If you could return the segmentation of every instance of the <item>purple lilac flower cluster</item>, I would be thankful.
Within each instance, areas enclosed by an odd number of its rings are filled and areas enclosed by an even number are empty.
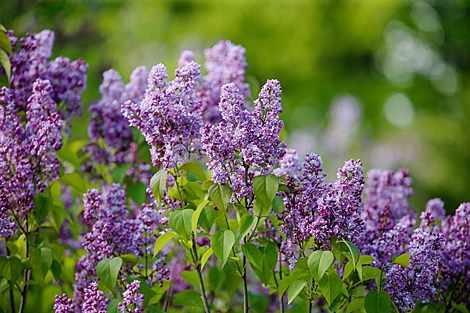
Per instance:
[[[294,244],[301,246],[304,241],[314,238],[315,242],[315,249],[328,248],[332,237],[341,237],[354,242],[363,234],[363,221],[359,218],[362,210],[362,194],[364,187],[364,182],[362,164],[360,160],[356,161],[352,160],[345,162],[344,166],[338,170],[337,179],[334,183],[327,184],[324,179],[321,157],[313,153],[306,156],[302,166],[303,172],[298,180],[294,177],[287,175],[286,187],[290,190],[282,192],[285,207],[277,217],[282,222],[281,232],[287,235],[287,239],[281,248],[282,252],[291,258],[293,254],[287,250]],[[295,261],[290,260],[292,266]]]
[[[124,189],[119,184],[113,184],[102,193],[95,189],[90,190],[84,196],[84,222],[91,227],[91,231],[84,236],[85,241],[82,246],[88,254],[81,257],[76,266],[76,280],[74,298],[77,311],[83,302],[84,288],[92,282],[97,280],[96,275],[96,266],[100,260],[124,254],[132,254],[140,258],[150,258],[153,254],[153,246],[157,237],[153,234],[157,233],[160,219],[153,205],[144,204],[143,209],[132,219],[125,204],[126,196]],[[169,275],[168,270],[165,266],[166,254],[160,253],[150,266],[153,274],[148,276],[148,284],[159,283]],[[135,274],[131,266],[126,269],[131,274]]]
[[[12,217],[8,214],[10,214],[11,206],[7,197],[5,193],[1,193],[3,194],[0,194],[0,239],[9,238],[12,234],[16,232],[17,228],[17,227],[16,223],[12,221]]]
[[[223,86],[219,106],[223,121],[217,125],[205,125],[202,131],[202,145],[209,160],[207,166],[212,172],[213,181],[220,184],[228,183],[238,199],[252,193],[251,179],[256,175],[251,169],[261,169],[261,174],[269,174],[284,155],[286,144],[280,140],[279,135],[284,123],[279,118],[279,114],[283,111],[281,105],[281,92],[280,83],[276,80],[268,80],[261,90],[259,97],[254,103],[254,111],[250,112],[244,108],[243,97],[236,85],[232,83]]]
[[[439,287],[439,294],[443,301],[454,301],[457,303],[465,303],[468,307],[470,304],[470,203],[462,203],[456,211],[454,216],[448,216],[443,222],[441,228],[445,242],[442,261],[440,265],[439,274],[436,279],[437,284]]]
[[[277,176],[289,175],[291,177],[297,177],[301,173],[302,167],[301,161],[299,155],[295,149],[287,149],[284,157],[279,160],[278,168],[273,170],[273,174]]]
[[[8,37],[12,43],[13,51],[13,55],[10,55],[11,69],[11,87],[13,100],[18,110],[26,110],[28,105],[30,95],[33,91],[32,88],[37,79],[49,80],[51,85],[50,95],[53,101],[59,105],[64,105],[58,109],[61,119],[68,123],[72,117],[79,114],[82,107],[81,100],[81,94],[86,88],[86,82],[87,78],[86,73],[88,66],[82,59],[72,61],[68,58],[61,56],[51,61],[52,51],[54,40],[54,32],[49,30],[45,30],[36,34],[27,33],[26,37],[19,39],[14,36],[13,30],[8,32]]]
[[[441,260],[444,247],[444,236],[434,224],[434,218],[427,212],[423,212],[421,217],[424,222],[420,227],[414,231],[411,241],[409,245],[410,261],[409,266],[405,268],[400,265],[394,263],[385,276],[386,282],[384,288],[389,293],[400,312],[412,311],[418,301],[426,303],[435,296],[436,290],[434,283],[434,279],[439,269],[439,264]]]
[[[246,100],[251,98],[251,93],[249,84],[245,83],[245,72],[248,65],[245,58],[246,49],[239,45],[235,45],[229,41],[221,40],[214,46],[205,50],[204,52],[206,59],[205,67],[208,71],[208,75],[203,77],[200,94],[201,104],[200,111],[206,123],[215,124],[222,120],[221,114],[218,107],[221,95],[221,90],[222,86],[229,83],[233,83],[238,89],[240,93]],[[179,61],[180,68],[184,61],[194,59],[194,55],[184,51]],[[248,102],[246,102],[244,107],[248,108]]]
[[[123,294],[124,298],[124,301],[118,304],[118,310],[123,313],[143,313],[143,308],[142,310],[143,305],[144,295],[137,292],[140,288],[140,281],[135,280],[130,284],[126,284],[126,290]]]
[[[99,290],[96,282],[92,282],[91,284],[84,289],[84,294],[83,301],[79,307],[74,310],[73,300],[68,298],[65,292],[62,296],[58,295],[55,296],[55,303],[53,308],[55,311],[55,313],[72,313],[76,312],[89,313],[107,313],[108,300],[104,296],[104,292]]]
[[[200,148],[198,143],[200,136],[199,131],[202,126],[202,118],[196,111],[200,106],[200,102],[195,95],[201,78],[200,65],[194,62],[188,62],[181,68],[176,69],[175,74],[176,78],[169,82],[165,81],[168,77],[166,67],[162,64],[153,67],[148,78],[148,87],[141,102],[126,101],[122,108],[123,115],[128,119],[130,126],[135,126],[142,132],[151,148],[152,162],[154,166],[169,169],[174,168],[178,164],[185,163],[189,158],[190,154],[197,152]]]
[[[121,112],[121,105],[125,102],[129,100],[136,103],[143,99],[147,84],[148,70],[143,66],[135,69],[130,77],[130,81],[126,86],[122,81],[121,77],[117,71],[113,69],[107,71],[103,73],[103,81],[100,87],[101,99],[92,103],[88,110],[91,114],[88,132],[91,141],[84,147],[84,151],[89,153],[93,162],[102,164],[108,167],[113,163],[119,166],[124,163],[130,162],[134,165],[129,169],[128,173],[138,177],[143,176],[145,183],[148,183],[150,174],[150,165],[138,161],[139,154],[136,143],[133,140],[133,135],[128,122]],[[84,169],[91,168],[93,163],[90,162],[84,165]]]
[[[62,132],[64,125],[56,110],[56,104],[52,98],[52,87],[49,81],[39,79],[33,83],[32,93],[27,102],[25,119],[19,113],[17,104],[11,89],[5,88],[0,89],[0,190],[9,193],[10,203],[20,218],[31,211],[34,205],[33,198],[36,194],[41,193],[47,188],[49,183],[58,177],[59,163],[55,152],[62,147]]]

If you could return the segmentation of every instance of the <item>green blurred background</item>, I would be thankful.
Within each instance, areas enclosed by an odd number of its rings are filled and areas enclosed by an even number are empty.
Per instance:
[[[89,63],[88,88],[83,96],[85,107],[99,98],[98,88],[104,71],[114,66],[126,81],[135,66],[165,63],[170,71],[177,67],[177,60],[182,50],[189,49],[196,52],[198,62],[204,63],[203,51],[223,38],[245,47],[248,64],[247,79],[255,96],[267,78],[277,78],[282,84],[285,128],[284,139],[302,154],[313,151],[322,155],[329,178],[333,178],[336,170],[347,158],[361,158],[366,169],[377,168],[395,169],[408,167],[414,180],[415,195],[410,203],[421,211],[429,198],[439,197],[445,201],[448,213],[452,213],[460,202],[470,201],[470,95],[469,91],[470,49],[470,6],[468,1],[458,0],[401,1],[383,0],[277,0],[267,1],[245,0],[219,1],[200,0],[196,1],[116,0],[0,0],[0,22],[20,36],[47,28],[56,33],[54,56],[63,55],[75,59],[82,57]],[[83,116],[76,120],[72,128],[74,139],[87,138],[86,129],[87,114],[85,110]]]

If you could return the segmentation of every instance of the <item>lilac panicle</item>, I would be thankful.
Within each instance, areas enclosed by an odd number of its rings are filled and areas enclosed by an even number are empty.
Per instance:
[[[140,289],[140,281],[135,280],[130,284],[126,284],[126,290],[123,294],[124,298],[124,301],[118,304],[118,310],[123,313],[143,313],[143,308],[142,310],[143,305],[144,295],[138,292]]]
[[[124,163],[131,162],[132,166],[128,173],[140,176],[148,176],[151,174],[146,175],[145,170],[141,172],[140,168],[145,169],[138,162],[138,151],[136,145],[133,141],[133,136],[128,122],[121,112],[121,105],[128,100],[137,102],[142,100],[147,86],[146,82],[148,74],[147,68],[143,66],[135,69],[131,75],[129,84],[124,85],[120,75],[116,70],[112,69],[103,73],[103,81],[100,87],[101,99],[91,104],[88,110],[91,114],[88,132],[91,141],[84,147],[84,151],[89,153],[93,162],[105,165],[109,167],[113,163],[119,166]],[[85,165],[84,169],[91,167],[91,163]],[[104,140],[104,145],[100,142]]]
[[[185,64],[190,62],[195,61],[195,55],[193,51],[188,50],[184,50],[181,54],[181,55],[178,62],[178,67],[180,68],[184,67]]]
[[[386,282],[384,288],[390,295],[400,312],[408,312],[412,310],[417,302],[428,303],[436,294],[436,289],[434,285],[434,279],[439,269],[439,264],[441,260],[444,247],[444,236],[434,227],[428,227],[422,228],[420,227],[414,231],[411,242],[409,246],[410,260],[409,266],[405,268],[400,265],[394,263],[385,276]]]
[[[84,291],[84,301],[82,307],[82,313],[107,313],[108,300],[104,296],[104,291],[99,291],[98,286],[96,282],[92,282]]]
[[[450,301],[458,303],[463,303],[468,306],[470,305],[470,203],[462,203],[456,211],[454,216],[448,216],[443,222],[441,227],[445,242],[445,244],[442,261],[440,264],[439,275],[436,279],[441,297],[445,299],[447,295],[452,294]]]
[[[207,165],[212,172],[212,179],[217,183],[221,184],[228,183],[239,200],[252,192],[252,188],[250,181],[256,174],[251,169],[259,169],[261,174],[271,173],[278,161],[284,156],[286,144],[280,140],[279,134],[283,126],[283,122],[279,119],[279,115],[282,111],[280,94],[281,95],[280,83],[276,80],[269,80],[262,89],[259,98],[255,103],[255,110],[250,112],[243,108],[243,97],[234,83],[223,85],[219,106],[223,121],[217,125],[206,124],[202,130],[202,146],[209,161]],[[244,177],[247,172],[249,177]]]
[[[299,155],[295,149],[287,149],[284,157],[279,160],[279,167],[273,170],[273,174],[277,176],[288,175],[292,177],[297,177],[301,172],[302,167]]]
[[[202,126],[202,118],[196,111],[201,104],[196,97],[196,92],[198,88],[200,79],[200,65],[192,61],[186,64],[181,68],[176,69],[175,74],[176,78],[170,82],[165,81],[168,77],[166,69],[162,64],[153,67],[148,78],[148,87],[141,102],[128,101],[123,104],[122,111],[131,126],[136,126],[142,133],[151,147],[152,162],[155,167],[170,169],[187,161],[190,154],[198,152],[199,148],[199,131]]]
[[[49,30],[45,30],[36,34],[27,33],[26,37],[19,39],[14,36],[13,31],[9,31],[8,37],[12,43],[13,49],[13,55],[10,56],[11,68],[11,88],[13,92],[13,98],[18,109],[25,110],[28,103],[28,99],[32,92],[33,83],[38,79],[49,80],[52,86],[51,95],[54,102],[58,104],[63,103],[64,108],[59,110],[60,118],[68,123],[72,117],[79,114],[82,107],[81,100],[81,95],[86,88],[86,73],[88,66],[82,59],[71,62],[68,58],[60,56],[54,60],[49,61],[52,55],[52,49],[54,41],[54,33]]]
[[[3,194],[0,194],[0,239],[8,238],[17,231],[17,226],[10,215],[11,206],[7,197],[5,193],[1,193]]]
[[[363,221],[359,218],[362,210],[362,194],[364,187],[364,182],[362,164],[360,160],[356,161],[352,160],[345,162],[344,166],[338,170],[337,179],[334,183],[327,184],[324,179],[321,157],[313,153],[306,156],[302,166],[302,175],[297,179],[288,174],[286,187],[290,190],[282,192],[285,208],[277,215],[281,223],[281,232],[287,235],[287,241],[280,250],[290,258],[294,255],[289,250],[294,245],[299,245],[313,237],[315,241],[314,249],[321,249],[329,247],[331,239],[335,237],[341,237],[354,242],[363,234]],[[292,267],[296,260],[290,260]]]
[[[61,297],[61,295],[56,295],[55,298],[55,303],[53,307],[55,311],[55,313],[73,313],[75,312],[73,302],[73,300],[67,297],[68,296],[64,293]]]
[[[446,217],[446,212],[444,208],[444,203],[441,199],[435,198],[437,199],[432,199],[427,202],[426,207],[426,211],[429,211],[434,219],[443,222]]]
[[[62,132],[64,125],[55,111],[56,104],[51,97],[52,87],[48,81],[38,79],[34,82],[31,95],[28,100],[26,108],[26,116],[23,120],[20,116],[11,89],[4,88],[0,89],[0,128],[0,190],[8,192],[10,203],[14,205],[14,209],[22,216],[32,210],[34,204],[32,200],[35,195],[42,192],[48,187],[49,183],[58,177],[59,165],[56,153],[62,146]]]
[[[200,110],[206,123],[216,124],[222,120],[218,107],[221,95],[221,89],[223,85],[231,83],[235,84],[242,96],[247,100],[251,98],[251,92],[248,84],[244,83],[245,79],[245,72],[248,65],[245,58],[246,49],[239,45],[235,45],[229,41],[221,40],[214,46],[205,50],[206,61],[205,66],[209,74],[203,78],[200,96],[202,101],[202,105]],[[248,107],[247,103],[244,103],[244,108]],[[188,54],[184,56],[188,59]]]

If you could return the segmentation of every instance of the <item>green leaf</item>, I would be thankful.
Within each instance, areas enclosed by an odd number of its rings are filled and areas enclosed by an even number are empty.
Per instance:
[[[53,203],[51,210],[49,214],[49,216],[53,225],[57,232],[59,232],[64,220],[65,219],[66,219],[70,222],[72,222],[70,215],[65,209],[64,205],[62,201],[60,201],[57,205]]]
[[[203,171],[199,165],[194,162],[189,161],[180,167],[181,170],[186,170],[192,172],[196,177],[202,181],[206,181],[206,177]]]
[[[8,303],[5,297],[1,292],[0,294],[0,308],[4,313],[9,312],[8,305]]]
[[[171,232],[168,232],[164,234],[159,236],[157,239],[155,243],[154,252],[154,256],[172,239],[177,235]]]
[[[80,162],[76,154],[67,147],[64,147],[57,151],[58,158],[59,157],[61,160],[66,161],[73,165],[76,170],[80,170]]]
[[[96,274],[104,284],[111,292],[113,295],[115,290],[116,282],[123,261],[119,256],[114,258],[108,258],[101,260],[98,264],[96,268]]]
[[[342,284],[343,284],[341,279],[337,273],[335,271],[334,273],[326,272],[320,280],[319,282],[319,286],[322,293],[322,294],[328,303],[330,305],[340,293],[341,291]]]
[[[165,170],[160,170],[151,178],[150,183],[150,187],[159,204],[161,204],[161,200],[164,194],[164,192],[167,182],[168,172]]]
[[[242,238],[246,236],[252,229],[253,227],[254,217],[248,214],[246,214],[242,216],[239,223],[239,229],[240,237]]]
[[[53,262],[53,257],[52,250],[48,248],[40,248],[32,251],[30,257],[30,263],[32,267],[34,272],[35,272],[43,279],[51,267],[51,266]]]
[[[259,175],[253,179],[253,190],[257,198],[265,208],[270,208],[273,200],[278,190],[279,185],[279,181],[276,176],[272,174],[266,175]]]
[[[328,268],[330,267],[334,260],[334,254],[329,251],[322,251],[318,250],[313,252],[308,259],[308,266],[316,282],[319,282]]]
[[[215,232],[211,239],[211,247],[215,255],[219,260],[221,262],[221,266],[224,267],[225,265],[231,250],[235,242],[235,238],[233,232],[229,230],[220,230]]]
[[[125,255],[120,255],[123,261],[123,264],[126,265],[130,263],[134,265],[135,264],[139,261],[138,260],[137,256],[136,256],[132,254],[123,254]]]
[[[60,264],[57,260],[53,259],[51,266],[51,271],[56,282],[60,279],[62,271],[61,265]]]
[[[155,303],[147,307],[145,312],[148,313],[165,313],[165,311],[164,311],[159,308],[160,304],[159,303]],[[116,313],[121,313],[120,311]]]
[[[5,32],[1,31],[0,32],[0,48],[4,49],[9,55],[12,55],[12,45]]]
[[[191,225],[192,221],[192,215],[194,214],[194,210],[188,209],[183,210],[177,210],[172,213],[170,217],[169,222],[171,227],[177,234],[181,236],[184,241],[189,241],[192,231]]]
[[[379,278],[381,277],[381,270],[377,268],[370,266],[366,266],[362,267],[362,281],[366,281],[370,279]]]
[[[460,303],[456,305],[454,305],[454,309],[455,309],[463,313],[469,313],[469,311],[466,307],[465,304],[461,303]]]
[[[33,197],[34,206],[33,213],[34,216],[38,224],[39,225],[44,219],[48,214],[51,209],[53,200],[51,196],[45,196],[41,194],[37,194],[37,195]]]
[[[359,259],[360,263],[363,265],[368,265],[375,261],[375,260],[372,256],[368,255],[361,255]]]
[[[191,290],[184,290],[179,293],[175,294],[172,303],[175,306],[194,306],[202,308],[204,308],[203,303],[201,298],[201,294],[195,291]]]
[[[405,253],[394,259],[393,263],[398,264],[406,268],[407,267],[409,266],[410,262],[410,255],[409,253]]]
[[[386,291],[382,290],[381,291],[373,290],[368,292],[365,298],[364,302],[364,306],[367,313],[378,313],[389,312],[391,305],[391,297]]]
[[[192,231],[193,231],[195,235],[196,233],[199,217],[202,211],[210,201],[209,200],[205,200],[199,205],[197,209],[192,216],[192,221],[191,223],[192,227]]]
[[[113,182],[120,184],[122,184],[125,178],[128,171],[132,165],[132,163],[125,163],[120,165],[116,168],[114,170],[112,173],[112,176]]]
[[[122,299],[113,299],[108,305],[107,309],[107,313],[120,313],[122,312],[118,310],[118,307],[119,303],[123,301]]]
[[[296,280],[298,281],[294,281],[289,287],[288,294],[288,305],[292,303],[292,302],[304,288],[306,284],[306,281],[302,280]]]
[[[220,289],[222,286],[224,282],[224,276],[223,272],[220,267],[216,267],[214,266],[209,269],[208,277],[210,289],[215,291]]]
[[[360,256],[360,252],[356,245],[348,241],[343,239],[343,241],[342,242],[347,246],[349,251],[351,254],[352,259],[354,266],[356,266],[359,260]]]
[[[206,263],[209,258],[213,253],[213,252],[212,248],[209,248],[203,255],[201,259],[201,270],[203,269]]]
[[[267,207],[262,204],[258,199],[256,199],[253,204],[253,214],[258,217],[264,216],[268,216],[270,212],[270,207]]]
[[[355,311],[364,307],[364,297],[363,297],[356,299],[350,302],[347,307],[346,312],[347,313],[349,313]]]
[[[10,81],[11,73],[11,66],[9,57],[5,51],[1,49],[0,50],[0,64],[4,69],[7,75],[8,82]],[[8,86],[9,88],[9,83]]]
[[[22,268],[23,268],[22,264],[20,260],[14,256],[2,256],[4,257],[0,257],[0,272],[3,277],[7,281],[12,285],[13,285],[22,273]]]
[[[213,184],[209,189],[208,191],[211,199],[217,207],[220,210],[225,212],[232,195],[232,191],[228,185],[227,184],[221,185],[217,184]]]
[[[192,270],[194,271],[184,271],[180,274],[183,279],[188,283],[199,290],[200,288],[198,275],[196,270]],[[205,289],[207,290],[207,285],[205,281],[204,276],[202,276]]]
[[[284,203],[282,199],[283,198],[279,196],[275,196],[272,202],[273,211],[276,213],[280,213],[283,207],[284,207]]]
[[[201,189],[203,192],[207,192],[209,189],[214,183],[212,180],[207,180],[202,183]]]
[[[199,217],[198,222],[199,226],[201,226],[206,232],[210,231],[213,225],[215,220],[220,217],[223,217],[223,212],[214,210],[214,208],[209,206],[206,206],[202,211]]]
[[[229,228],[229,229],[235,234],[237,231],[239,227],[238,222],[236,219],[230,219],[228,220]]]
[[[297,279],[297,276],[286,276],[280,281],[279,286],[278,292],[279,296],[279,299],[281,299],[285,292],[292,283],[294,281]]]
[[[128,195],[137,205],[141,206],[144,202],[147,195],[146,189],[148,188],[146,186],[143,182],[140,182],[136,183],[128,184],[126,190]]]
[[[79,174],[75,173],[68,173],[60,177],[59,181],[69,186],[74,188],[81,194],[86,193],[87,191],[87,185],[86,183]]]
[[[354,268],[354,267],[351,261],[348,261],[345,266],[344,269],[343,276],[343,280],[345,279],[353,272]]]
[[[261,271],[263,268],[263,256],[259,250],[254,244],[250,243],[244,243],[241,248],[243,253],[248,260],[250,261],[251,265],[257,268]]]
[[[265,246],[259,248],[260,251],[263,257],[263,267],[262,271],[258,270],[255,266],[253,270],[260,279],[264,284],[268,284],[272,276],[277,263],[278,252],[276,248],[272,246]]]

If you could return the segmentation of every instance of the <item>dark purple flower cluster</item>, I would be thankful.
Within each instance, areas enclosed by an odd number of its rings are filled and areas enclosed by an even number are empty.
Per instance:
[[[411,241],[409,245],[410,261],[409,266],[405,268],[401,265],[395,264],[388,270],[385,277],[386,281],[384,290],[388,291],[393,301],[401,312],[411,311],[415,306],[418,301],[426,303],[436,295],[436,289],[434,285],[434,279],[439,269],[439,264],[441,260],[444,247],[444,237],[434,225],[434,218],[429,219],[430,225],[426,223],[422,223],[420,227],[414,231]],[[423,211],[422,218],[427,214]]]
[[[76,312],[89,313],[106,313],[109,301],[104,297],[104,292],[99,290],[96,282],[92,282],[91,284],[84,289],[84,294],[83,301],[79,307],[74,310],[73,300],[68,298],[65,292],[62,296],[58,295],[55,296],[55,303],[53,308],[55,311],[55,313],[72,313]]]
[[[127,313],[127,312],[132,313],[143,313],[143,308],[142,310],[143,305],[144,295],[137,292],[140,288],[140,281],[135,280],[130,284],[126,284],[126,290],[123,294],[124,298],[124,301],[118,304],[118,309],[120,312]]]
[[[11,89],[5,88],[0,89],[0,190],[8,193],[12,205],[20,217],[31,211],[34,205],[32,200],[35,195],[44,191],[50,182],[58,177],[59,163],[55,152],[62,147],[62,132],[64,125],[56,110],[56,104],[52,98],[52,87],[49,81],[39,79],[32,85],[32,93],[27,102],[25,117],[21,117]]]
[[[148,72],[146,67],[137,67],[130,76],[130,82],[125,86],[118,72],[114,68],[103,73],[103,81],[100,87],[101,99],[92,103],[88,110],[91,114],[88,132],[91,141],[84,147],[84,151],[89,153],[93,162],[105,165],[109,167],[113,162],[118,165],[136,160],[134,153],[138,153],[136,145],[133,141],[133,135],[127,119],[122,114],[121,109],[121,105],[128,100],[137,103],[143,99],[147,83]],[[139,169],[139,164],[134,164],[135,169],[130,169],[131,172]]]
[[[205,125],[202,131],[202,145],[209,160],[207,166],[212,172],[212,180],[220,184],[228,183],[239,200],[252,192],[251,180],[255,175],[252,169],[261,170],[261,174],[269,174],[284,155],[286,144],[280,140],[279,135],[284,123],[278,118],[282,110],[280,97],[281,93],[280,83],[276,80],[268,80],[259,94],[259,99],[254,102],[255,106],[254,111],[250,112],[244,108],[243,97],[236,85],[232,83],[223,86],[219,106],[223,121],[217,125]]]
[[[174,168],[179,164],[185,163],[189,158],[190,154],[197,152],[200,148],[198,143],[200,136],[199,131],[202,126],[202,118],[196,111],[200,106],[200,102],[195,95],[201,78],[200,65],[194,62],[188,62],[181,68],[176,69],[175,74],[176,78],[169,82],[165,81],[168,77],[166,67],[162,64],[153,67],[148,78],[148,87],[141,102],[126,101],[122,108],[123,115],[128,119],[130,126],[135,126],[142,132],[151,148],[152,162],[154,166],[169,169]]]
[[[12,44],[14,54],[10,56],[11,66],[11,88],[13,92],[13,100],[16,106],[20,110],[27,110],[28,100],[32,92],[33,84],[37,79],[49,80],[52,87],[50,95],[54,102],[59,105],[58,111],[61,119],[65,120],[67,125],[72,117],[79,114],[82,107],[81,100],[81,94],[86,88],[86,81],[87,79],[86,72],[89,66],[81,59],[72,62],[69,58],[61,56],[51,61],[52,51],[54,40],[54,33],[48,29],[36,34],[27,33],[26,37],[19,39],[13,35],[13,31],[8,32],[8,37]]]
[[[439,294],[444,301],[454,301],[457,303],[465,303],[468,307],[470,304],[470,203],[462,203],[456,211],[454,216],[449,216],[443,221],[441,229],[444,237],[445,243],[442,261],[440,265],[439,275],[436,280],[439,290]]]
[[[16,232],[17,228],[17,227],[16,223],[12,221],[12,217],[10,215],[11,206],[7,197],[5,193],[1,193],[3,194],[0,194],[0,239],[9,238],[12,234]]]
[[[97,189],[91,189],[84,196],[84,220],[86,224],[91,226],[91,231],[84,236],[85,241],[82,246],[88,254],[81,257],[76,267],[76,280],[74,298],[77,310],[83,301],[84,289],[91,282],[96,281],[96,266],[100,260],[126,254],[132,254],[141,259],[146,258],[150,259],[153,255],[153,247],[158,235],[158,227],[161,221],[153,205],[144,204],[142,210],[137,213],[133,219],[129,214],[129,210],[125,204],[126,198],[125,190],[119,184],[113,184],[101,195]],[[149,265],[152,272],[148,277],[148,284],[159,283],[168,276],[168,270],[165,266],[166,255],[162,253]],[[135,274],[131,267],[126,269],[130,274]]]
[[[202,104],[200,111],[206,123],[215,124],[222,120],[218,106],[220,99],[222,86],[229,83],[233,83],[238,89],[240,93],[246,100],[251,98],[251,93],[249,84],[245,83],[245,72],[248,65],[245,58],[246,49],[239,45],[235,45],[229,41],[221,40],[214,46],[205,50],[204,52],[206,59],[205,67],[208,71],[208,75],[204,77],[201,87],[200,97]],[[185,60],[191,60],[191,55],[185,51],[180,58],[180,68]],[[245,103],[245,107],[248,107],[248,103]],[[195,58],[193,53],[192,59]]]
[[[315,245],[314,249],[321,249],[329,246],[332,237],[341,237],[354,242],[363,232],[363,223],[359,216],[362,210],[362,194],[364,187],[363,171],[361,162],[352,160],[345,162],[344,167],[338,170],[337,179],[334,183],[327,184],[323,178],[327,175],[323,173],[321,157],[313,153],[306,156],[302,166],[303,171],[298,180],[294,177],[288,175],[286,187],[290,190],[282,192],[285,208],[277,216],[282,221],[281,232],[287,235],[287,240],[281,250],[291,258],[292,254],[287,250],[292,243],[301,246],[303,242],[314,238]]]

